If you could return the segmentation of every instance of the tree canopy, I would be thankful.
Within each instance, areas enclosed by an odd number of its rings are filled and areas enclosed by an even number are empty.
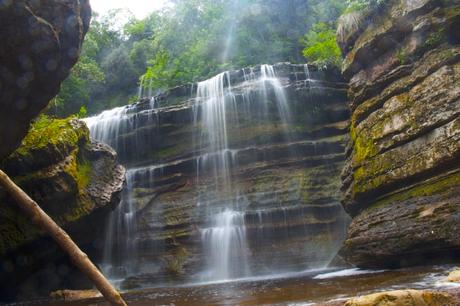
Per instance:
[[[199,81],[225,70],[259,64],[288,61],[296,63],[310,61],[326,65],[339,65],[340,54],[333,38],[336,21],[345,8],[347,2],[335,0],[170,0],[170,5],[162,10],[153,12],[146,19],[138,20],[128,12],[120,10],[113,11],[105,16],[94,16],[84,43],[81,57],[70,76],[63,84],[60,94],[54,100],[48,112],[58,116],[65,116],[82,111],[82,107],[91,114],[136,100],[140,83],[147,87],[152,86],[154,93],[183,83]]]

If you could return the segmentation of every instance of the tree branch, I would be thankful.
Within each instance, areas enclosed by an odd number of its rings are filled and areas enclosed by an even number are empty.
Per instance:
[[[102,294],[112,305],[123,306],[127,305],[119,293],[108,281],[96,267],[84,252],[82,252],[65,231],[60,227],[42,210],[38,204],[34,201],[19,187],[0,169],[0,184],[5,190],[16,202],[25,214],[39,227],[54,239],[64,252],[66,252],[76,266],[92,281]]]

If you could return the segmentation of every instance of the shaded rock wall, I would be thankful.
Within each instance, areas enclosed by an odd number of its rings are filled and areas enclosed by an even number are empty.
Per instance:
[[[133,105],[111,111],[89,120],[93,136],[113,146],[128,169],[127,176],[128,186],[125,198],[133,208],[135,219],[130,238],[135,245],[130,245],[132,263],[126,261],[127,253],[120,250],[125,239],[116,235],[127,235],[127,230],[112,228],[112,263],[132,272],[134,276],[124,287],[173,282],[200,281],[200,273],[209,261],[203,249],[203,228],[207,227],[209,212],[223,210],[224,202],[237,202],[244,214],[243,222],[248,249],[235,260],[243,261],[247,257],[252,275],[275,274],[281,271],[300,271],[307,268],[326,265],[332,258],[341,243],[348,220],[340,205],[340,172],[343,166],[349,114],[346,103],[346,87],[337,71],[319,71],[313,66],[309,72],[305,65],[277,64],[274,69],[283,87],[293,119],[288,125],[279,118],[273,89],[267,82],[265,95],[259,91],[261,84],[246,81],[252,73],[257,80],[261,67],[229,72],[234,99],[233,105],[228,101],[227,112],[228,126],[227,130],[232,189],[240,191],[238,199],[216,193],[216,181],[212,169],[202,168],[213,156],[208,153],[210,144],[200,140],[203,134],[210,132],[202,129],[201,106],[195,102],[196,84],[176,88],[151,100],[147,99]]]
[[[77,61],[83,39],[89,25],[91,11],[88,0],[16,0],[12,1],[1,1],[0,6],[0,53],[0,106],[2,110],[0,114],[0,160],[16,149],[28,131],[30,123],[58,92],[62,81],[66,78],[71,68]]]
[[[350,80],[349,96],[352,113],[351,126],[351,145],[347,153],[348,159],[343,174],[344,207],[353,218],[341,255],[351,262],[360,266],[395,266],[416,264],[434,258],[456,256],[460,250],[460,239],[458,235],[460,223],[460,34],[460,1],[419,1],[391,0],[371,16],[372,21],[358,30],[359,34],[347,36],[357,38],[343,43],[346,58],[343,72]]]
[[[116,153],[106,145],[89,140],[89,131],[84,122],[72,119],[53,120],[41,117],[34,125],[20,147],[0,164],[1,168],[53,218],[57,223],[65,228],[74,240],[86,251],[93,253],[99,251],[103,244],[96,237],[103,237],[104,228],[100,225],[105,216],[119,203],[125,172],[124,168],[117,164]],[[55,243],[35,227],[22,213],[12,199],[0,190],[0,264],[0,300],[12,298],[19,294],[22,298],[39,294],[46,295],[52,290],[62,288],[88,286],[88,282],[73,266]]]

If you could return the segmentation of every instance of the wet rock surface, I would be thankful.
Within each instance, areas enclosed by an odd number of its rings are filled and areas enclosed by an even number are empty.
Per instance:
[[[449,282],[460,283],[460,269],[457,269],[449,273],[446,280]]]
[[[343,166],[349,114],[346,103],[346,87],[337,71],[319,71],[311,65],[308,69],[303,65],[279,64],[273,66],[286,97],[287,104],[293,117],[288,124],[279,118],[275,91],[270,80],[264,84],[258,81],[261,67],[228,72],[232,90],[232,100],[227,101],[227,131],[229,179],[232,190],[238,190],[238,195],[228,191],[216,192],[219,181],[214,175],[213,154],[208,154],[211,144],[201,138],[212,131],[202,128],[203,121],[199,120],[203,111],[202,105],[196,101],[196,84],[177,88],[151,99],[89,119],[93,136],[113,146],[126,166],[128,187],[125,196],[135,219],[131,231],[113,228],[112,263],[118,263],[121,272],[130,277],[121,286],[129,289],[152,285],[203,281],[205,266],[212,261],[203,245],[203,237],[218,231],[216,225],[210,225],[210,217],[218,213],[238,224],[230,231],[241,233],[248,244],[244,251],[231,250],[230,255],[234,262],[243,262],[247,257],[250,273],[245,276],[273,274],[283,271],[297,271],[325,265],[333,258],[343,236],[348,220],[340,204],[340,172]],[[232,216],[224,207],[230,203],[239,208]],[[234,275],[243,275],[242,267],[235,264]],[[126,261],[126,250],[133,254],[131,263]],[[135,244],[126,244],[127,232],[132,235],[129,240]],[[121,236],[115,239],[117,230]]]
[[[373,23],[365,27],[352,43],[352,49],[346,53],[344,73],[350,80],[349,98],[352,112],[351,127],[351,146],[348,152],[348,160],[342,174],[344,195],[343,204],[348,213],[353,217],[348,236],[340,255],[356,265],[369,267],[410,265],[437,258],[455,258],[460,252],[460,240],[457,234],[460,214],[459,182],[460,164],[460,68],[458,29],[453,29],[460,21],[460,3],[456,1],[422,1],[392,1],[386,4]]]
[[[446,293],[428,291],[410,290],[397,290],[395,291],[391,291],[372,294],[351,299],[346,302],[343,306],[363,306],[372,305],[376,306],[405,305],[420,306],[427,305],[455,305],[458,300],[454,300],[454,298]]]
[[[1,43],[0,48],[0,106],[2,110],[0,114],[0,160],[16,149],[28,131],[30,122],[46,107],[51,99],[58,93],[61,83],[67,76],[71,68],[77,61],[84,36],[88,28],[91,12],[88,0],[41,0],[37,1],[27,0],[16,0],[14,1],[1,1],[0,6],[0,25],[2,29],[0,36]]]
[[[97,237],[103,237],[104,221],[107,214],[120,202],[120,195],[124,181],[125,169],[117,163],[116,153],[108,146],[89,139],[89,131],[84,122],[74,119],[61,119],[57,120],[41,118],[33,125],[31,130],[19,148],[2,162],[2,169],[61,226],[67,231],[75,242],[91,255],[100,251],[100,243]],[[2,299],[14,298],[17,294],[22,298],[39,294],[46,295],[52,290],[64,287],[88,287],[88,282],[73,266],[54,242],[36,228],[19,210],[13,200],[3,193],[0,193],[0,260],[2,264],[0,268],[0,295]]]

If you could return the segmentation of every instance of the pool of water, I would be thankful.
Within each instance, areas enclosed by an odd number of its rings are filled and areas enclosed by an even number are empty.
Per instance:
[[[378,291],[401,289],[430,289],[451,288],[459,285],[455,285],[444,282],[444,278],[455,267],[451,265],[444,265],[393,270],[370,270],[348,269],[343,270],[333,269],[310,271],[300,273],[280,275],[275,278],[264,277],[252,279],[242,279],[230,282],[186,285],[178,287],[156,288],[125,292],[124,297],[130,306],[172,305],[177,306],[232,305],[286,305],[293,306],[308,305],[325,301],[344,300],[350,297]],[[47,300],[13,304],[17,305],[84,306],[89,305],[96,306],[109,305],[100,298],[76,302],[55,302]]]

